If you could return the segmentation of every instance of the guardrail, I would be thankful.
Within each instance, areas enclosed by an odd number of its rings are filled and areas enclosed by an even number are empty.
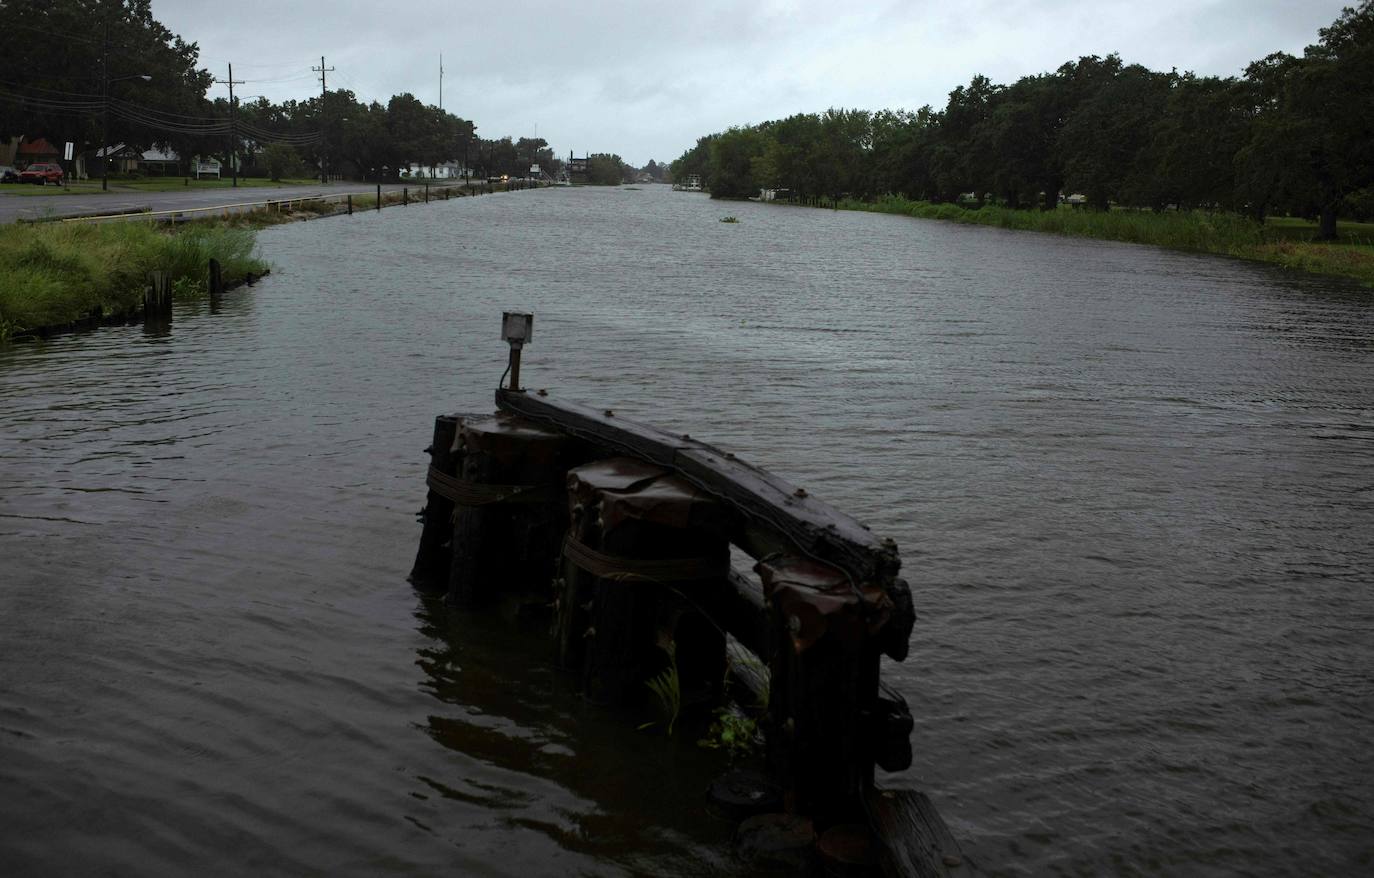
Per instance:
[[[146,220],[175,222],[189,221],[218,213],[227,218],[230,214],[249,212],[260,209],[281,212],[290,210],[310,202],[349,203],[351,213],[351,199],[355,196],[377,199],[379,194],[382,200],[391,195],[399,195],[402,203],[408,204],[412,198],[409,187],[402,187],[399,191],[394,189],[375,194],[364,190],[342,193],[328,193],[199,207],[178,208],[155,211],[146,209],[117,211],[105,213],[26,219],[22,222],[59,222],[66,223],[132,220]],[[485,188],[447,184],[431,186],[425,184],[416,188],[413,200],[429,200],[431,192],[440,191],[445,193],[444,198],[449,198],[448,191],[482,192]]]
[[[304,196],[295,198],[245,202],[194,208],[180,208],[157,211],[122,212],[80,216],[58,217],[53,220],[65,223],[167,218],[173,221],[188,215],[212,215],[217,212],[227,217],[231,213],[247,212],[256,209],[275,209],[280,212],[307,202],[336,202],[360,193],[339,193],[335,194]]]

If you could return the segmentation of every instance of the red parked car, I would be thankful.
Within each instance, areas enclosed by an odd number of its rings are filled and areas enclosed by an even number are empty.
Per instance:
[[[20,182],[41,185],[49,183],[60,185],[64,176],[64,172],[58,164],[49,162],[32,163],[20,173]]]

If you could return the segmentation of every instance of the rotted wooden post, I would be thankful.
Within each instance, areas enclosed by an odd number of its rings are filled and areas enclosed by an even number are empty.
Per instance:
[[[559,553],[559,541],[566,529],[565,475],[580,447],[570,437],[505,413],[487,417],[464,419],[458,429],[456,445],[458,460],[452,485],[456,500],[453,522],[449,601],[460,607],[474,607],[489,603],[498,596],[537,590],[545,601]]]
[[[144,303],[145,317],[164,320],[170,317],[172,310],[172,286],[170,274],[166,271],[156,270],[149,273],[149,285],[145,291]]]
[[[224,291],[224,287],[221,264],[217,259],[211,258],[208,264],[208,288],[209,294],[212,304],[221,297]]]
[[[403,187],[403,207],[408,205],[408,187]]]
[[[426,482],[429,486],[425,504],[420,513],[423,529],[418,552],[408,580],[417,590],[433,593],[441,593],[447,591],[451,557],[453,501],[444,489],[444,479],[454,477],[456,460],[453,451],[459,420],[458,416],[438,416],[435,421],[432,444],[425,450],[431,457],[429,472]]]
[[[873,785],[875,759],[874,718],[879,712],[879,642],[870,636],[891,606],[880,589],[859,589],[842,570],[803,558],[779,557],[759,562],[755,567],[761,578],[774,625],[769,714],[768,761],[776,779],[784,786],[787,809],[812,817],[820,824],[854,821],[862,816],[864,802]]]
[[[376,186],[376,210],[380,212],[382,208],[382,189],[381,184],[379,181]]]
[[[353,202],[352,195],[348,194],[346,197],[347,215],[351,216],[353,213]]]
[[[575,660],[580,650],[585,698],[596,703],[630,705],[642,702],[649,691],[646,682],[675,663],[683,703],[715,701],[725,672],[725,635],[698,611],[692,595],[703,587],[714,588],[729,572],[729,552],[725,512],[714,499],[664,468],[631,458],[614,458],[580,466],[567,474],[573,526],[564,548],[564,580],[560,595],[558,641],[563,661]]]

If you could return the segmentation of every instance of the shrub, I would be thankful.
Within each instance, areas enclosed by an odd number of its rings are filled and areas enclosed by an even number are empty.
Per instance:
[[[259,159],[267,169],[270,180],[279,181],[284,177],[297,173],[301,165],[300,157],[292,146],[280,143],[273,143],[265,147],[260,154]]]

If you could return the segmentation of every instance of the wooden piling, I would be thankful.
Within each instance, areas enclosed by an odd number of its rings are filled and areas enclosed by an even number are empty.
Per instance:
[[[429,487],[424,507],[420,510],[420,518],[424,525],[417,556],[407,580],[419,590],[431,593],[447,592],[451,557],[453,501],[444,489],[444,479],[454,477],[456,461],[453,451],[459,420],[457,416],[440,416],[435,419],[432,443],[425,450],[430,456],[430,469],[426,480]]]
[[[208,264],[208,288],[209,294],[212,304],[221,297],[224,291],[224,285],[221,264],[216,258],[210,258]]]
[[[351,216],[353,213],[353,202],[352,195],[348,194],[346,197],[347,211],[347,215]]]
[[[380,212],[382,208],[382,189],[379,181],[376,187],[376,210]]]
[[[879,651],[868,631],[868,624],[884,612],[881,592],[861,589],[842,570],[801,557],[775,557],[756,564],[770,609],[776,648],[770,663],[769,761],[775,777],[783,784],[789,809],[809,815],[823,825],[861,813],[866,796],[872,790],[874,758],[868,721],[877,706],[879,682]]]
[[[408,206],[408,187],[403,187],[403,206]]]
[[[702,614],[694,598],[703,583],[716,584],[729,573],[729,553],[722,510],[713,498],[661,467],[628,458],[612,458],[581,466],[568,473],[569,502],[573,505],[575,529],[564,543],[564,586],[559,596],[559,647],[583,641],[582,674],[584,695],[593,702],[626,705],[642,702],[649,693],[646,682],[670,668],[676,678],[675,686],[685,703],[714,701],[724,676],[725,633]]]
[[[424,186],[424,203],[428,204],[430,199],[429,194],[429,184],[426,183]]]
[[[565,435],[505,414],[462,420],[457,433],[455,478],[451,485],[456,501],[453,517],[452,552],[448,594],[449,603],[462,607],[475,607],[493,602],[498,596],[538,591],[545,602],[557,559],[559,541],[566,529],[564,477],[576,453],[576,445]]]
[[[149,284],[145,291],[144,305],[145,317],[154,318],[169,318],[172,311],[172,290],[171,277],[167,271],[156,270],[149,273]]]

